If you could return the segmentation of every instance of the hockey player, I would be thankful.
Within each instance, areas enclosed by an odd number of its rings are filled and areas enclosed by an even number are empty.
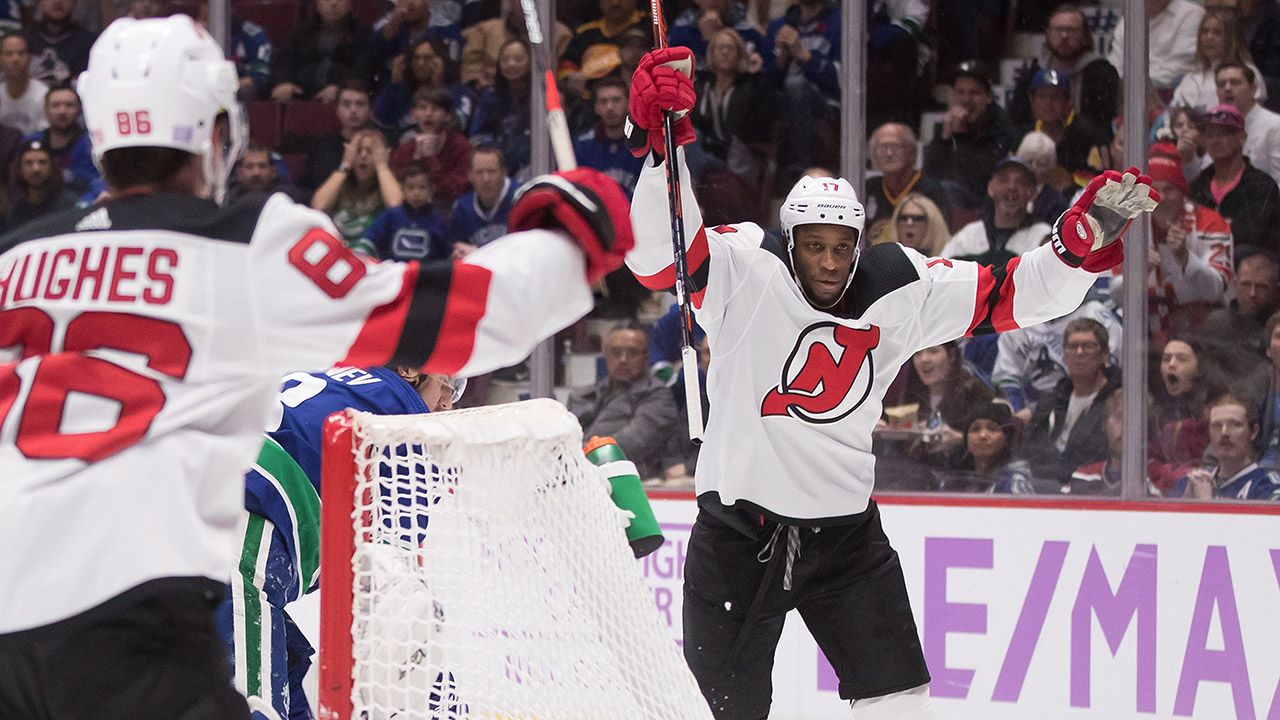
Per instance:
[[[232,718],[248,716],[245,699],[233,689],[213,612],[233,571],[237,520],[243,515],[243,473],[252,463],[280,376],[290,371],[392,362],[430,373],[464,376],[512,365],[538,342],[591,310],[590,283],[619,265],[632,240],[625,199],[617,185],[587,170],[531,182],[512,210],[513,229],[539,228],[498,239],[459,264],[367,264],[341,245],[331,220],[278,194],[221,208],[206,197],[222,187],[242,140],[235,68],[212,39],[184,15],[160,19],[115,21],[97,41],[79,85],[96,162],[110,186],[111,198],[97,207],[49,216],[0,241],[0,548],[0,718]]]
[[[797,609],[838,675],[840,696],[851,701],[854,718],[931,719],[926,667],[897,555],[886,540],[871,493],[874,476],[872,437],[886,387],[914,351],[970,334],[997,332],[1061,316],[1077,306],[1097,275],[1122,260],[1120,237],[1132,218],[1155,207],[1158,197],[1136,170],[1099,177],[1056,225],[1051,242],[995,268],[958,260],[930,259],[892,242],[858,251],[865,213],[846,179],[805,177],[791,190],[780,211],[782,244],[751,223],[704,228],[683,157],[679,157],[692,303],[714,355],[707,381],[712,411],[695,477],[700,510],[690,541],[685,569],[684,654],[717,718],[754,720],[770,714],[772,662],[787,610]],[[694,104],[689,50],[674,47],[644,56],[633,79],[631,107],[637,149],[649,156],[634,194],[632,214],[637,244],[627,256],[628,267],[651,289],[668,288],[675,282],[668,225],[653,218],[669,216],[660,120],[665,109],[685,114]],[[677,143],[694,139],[683,118],[674,125]]]
[[[267,703],[280,719],[314,717],[300,685],[309,667],[313,649],[289,616],[285,606],[318,587],[321,459],[324,421],[331,414],[348,408],[378,414],[418,414],[451,409],[464,390],[466,380],[409,369],[336,367],[321,373],[293,373],[285,377],[268,425],[267,437],[256,462],[245,475],[247,518],[237,573],[232,580],[230,596],[218,610],[219,629],[231,655],[235,687],[250,698],[251,707],[264,713]]]

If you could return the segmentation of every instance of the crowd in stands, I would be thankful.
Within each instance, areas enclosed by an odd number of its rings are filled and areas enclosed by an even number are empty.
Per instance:
[[[836,163],[840,128],[841,13],[866,6],[867,243],[897,242],[931,256],[1005,263],[1045,241],[1052,225],[1093,176],[1123,166],[1123,3],[1108,0],[1061,5],[960,0],[666,0],[670,40],[695,52],[697,100],[688,159],[706,223],[753,221],[776,228],[776,201],[802,175]],[[331,215],[348,245],[372,257],[430,261],[460,258],[503,233],[515,189],[531,175],[531,52],[518,0],[231,0],[230,38],[253,140],[234,172],[230,196],[279,191]],[[1280,333],[1280,117],[1280,0],[1149,0],[1150,75],[1145,82],[1150,140],[1150,172],[1163,198],[1151,221],[1149,299],[1150,493],[1166,496],[1280,498]],[[877,441],[881,488],[1118,495],[1122,275],[1103,276],[1081,309],[1055,323],[923,349],[899,373]],[[74,86],[97,32],[115,16],[149,17],[183,11],[206,23],[207,0],[42,0],[0,12],[0,222],[9,229],[60,208],[94,203],[102,193]],[[594,338],[578,330],[570,334],[574,351],[604,356],[598,380],[573,391],[569,404],[590,432],[615,435],[627,453],[653,477],[679,479],[693,471],[697,450],[682,441],[684,403],[675,318],[623,269],[601,283],[594,317],[618,325]],[[581,164],[606,172],[630,193],[642,167],[623,142],[631,71],[653,43],[647,3],[636,0],[555,0],[557,21],[547,45]],[[484,402],[482,381],[465,402]],[[705,373],[710,352],[698,336]]]

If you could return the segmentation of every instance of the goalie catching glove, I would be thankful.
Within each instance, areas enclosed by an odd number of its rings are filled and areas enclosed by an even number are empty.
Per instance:
[[[1151,186],[1152,178],[1140,174],[1138,169],[1131,167],[1122,174],[1113,170],[1105,172],[1094,179],[1073,206],[1060,217],[1053,227],[1051,242],[1054,252],[1069,266],[1096,273],[1110,270],[1123,261],[1123,243],[1121,238],[1131,222],[1142,213],[1154,211],[1160,196]]]
[[[642,57],[633,76],[630,89],[629,116],[626,131],[628,146],[636,157],[643,157],[653,150],[660,156],[665,154],[663,135],[663,111],[672,111],[674,139],[677,146],[692,143],[696,138],[688,115],[695,103],[696,96],[691,78],[694,71],[693,53],[686,47],[671,47],[651,51]]]
[[[580,246],[586,257],[587,279],[592,283],[622,266],[625,253],[634,246],[629,203],[617,182],[588,167],[535,177],[518,190],[509,217],[509,227],[512,232],[535,229],[563,229]]]

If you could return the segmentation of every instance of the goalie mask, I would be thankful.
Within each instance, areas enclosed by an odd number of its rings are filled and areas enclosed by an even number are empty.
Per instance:
[[[111,150],[130,147],[168,147],[201,156],[205,180],[219,203],[224,197],[228,176],[248,137],[243,112],[236,99],[238,81],[234,63],[227,60],[217,42],[188,16],[176,15],[170,17],[141,20],[122,18],[113,22],[92,46],[87,70],[78,77],[77,88],[82,100],[84,120],[91,139],[93,160],[100,170],[102,155]],[[214,147],[214,128],[225,115],[222,147]]]
[[[834,301],[821,306],[811,298],[807,299],[818,309],[828,309],[840,301],[852,281],[860,253],[857,244],[861,238],[865,222],[865,211],[850,183],[846,179],[825,177],[802,177],[790,191],[780,210],[780,219],[783,236],[786,240],[793,275],[807,298],[809,294],[796,271],[795,244],[795,228],[802,225],[825,224],[852,228],[855,232],[855,245],[849,274],[844,287]]]

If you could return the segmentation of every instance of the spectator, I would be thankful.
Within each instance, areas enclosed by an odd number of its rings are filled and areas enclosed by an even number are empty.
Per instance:
[[[305,193],[280,177],[277,168],[279,156],[268,147],[251,142],[238,162],[228,192],[228,201],[250,194],[270,194],[281,191],[297,202],[305,202]]]
[[[1147,0],[1148,16],[1149,76],[1155,87],[1161,89],[1173,89],[1184,75],[1195,70],[1195,50],[1198,26],[1204,13],[1203,7],[1188,0]],[[1125,21],[1122,17],[1115,29],[1112,46],[1108,58],[1109,62],[1123,74],[1123,48]]]
[[[89,51],[97,36],[74,19],[75,4],[74,0],[40,0],[36,20],[25,32],[29,50],[32,56],[31,77],[50,86],[71,81],[87,68]]]
[[[925,195],[912,192],[900,199],[883,234],[877,239],[872,241],[874,245],[883,242],[896,242],[916,250],[928,257],[937,257],[950,239],[946,223],[937,205]]]
[[[392,155],[391,165],[398,172],[402,172],[412,162],[424,163],[428,168],[436,190],[436,201],[447,207],[467,190],[468,159],[471,152],[471,146],[466,137],[452,127],[453,97],[447,89],[438,88],[421,88],[415,93],[413,115],[415,126],[406,133]]]
[[[750,147],[772,141],[777,102],[774,92],[765,75],[748,71],[748,47],[736,30],[725,27],[711,34],[705,64],[696,66],[710,71],[700,74],[696,80],[697,101],[691,113],[691,120],[700,137],[702,148],[750,184],[757,185],[763,173],[762,164]]]
[[[432,206],[434,192],[429,172],[423,163],[411,163],[401,174],[402,205],[387,208],[375,218],[357,245],[358,249],[378,259],[415,260],[426,262],[444,260],[452,257],[452,245],[447,242],[443,220]]]
[[[501,49],[509,42],[516,40],[528,45],[527,28],[519,0],[506,0],[506,10],[503,16],[481,21],[461,32],[465,42],[462,52],[461,69],[461,82],[480,88],[491,88],[495,82]],[[557,60],[563,56],[573,36],[572,29],[557,20],[555,28],[555,55]]]
[[[603,349],[607,376],[594,385],[573,390],[566,405],[582,425],[584,436],[596,435],[613,437],[629,459],[636,464],[642,478],[662,473],[663,452],[677,417],[677,408],[669,388],[652,378],[647,372],[648,340],[646,330],[633,323],[615,328],[606,336]]]
[[[1022,137],[1015,156],[1024,159],[1034,172],[1037,184],[1029,212],[1033,221],[1052,225],[1069,208],[1070,200],[1063,191],[1074,191],[1076,187],[1072,174],[1058,164],[1057,147],[1055,141],[1043,132],[1033,130]]]
[[[1243,349],[1257,358],[1268,356],[1270,333],[1266,326],[1270,318],[1280,307],[1280,268],[1273,257],[1264,253],[1254,253],[1240,259],[1233,280],[1234,297],[1226,307],[1216,309],[1208,315],[1198,331],[1205,341],[1213,343],[1221,348],[1234,348]],[[1242,371],[1252,368],[1239,367],[1232,369]]]
[[[371,41],[378,75],[385,76],[396,58],[401,58],[399,62],[405,62],[403,58],[411,46],[422,40],[431,39],[439,40],[446,47],[448,60],[455,62],[461,59],[462,37],[460,28],[456,22],[443,25],[433,24],[430,0],[396,0],[391,11],[374,23]]]
[[[1050,15],[1044,37],[1044,49],[1023,71],[1016,82],[1011,107],[1011,115],[1016,123],[1029,123],[1033,119],[1031,105],[1031,83],[1039,70],[1054,70],[1066,73],[1071,79],[1071,104],[1074,109],[1096,127],[1107,128],[1116,114],[1119,91],[1119,74],[1114,66],[1094,51],[1094,42],[1086,17],[1079,6],[1068,3],[1057,6]]]
[[[666,312],[656,320],[649,334],[649,372],[655,379],[674,390],[678,384],[682,382],[682,355],[683,337],[682,318],[679,303],[671,303]],[[691,339],[695,348],[701,344],[706,335],[695,319],[692,326]],[[678,405],[682,403],[683,391],[681,384],[681,390],[672,393]]]
[[[352,0],[316,0],[314,9],[295,31],[275,61],[272,71],[272,98],[284,104],[298,97],[330,102],[337,100],[340,91],[349,80],[363,82],[367,86],[372,82],[377,65],[369,29],[361,24],[351,13]]]
[[[950,103],[945,114],[925,152],[924,173],[943,182],[950,196],[952,208],[981,209],[985,200],[978,189],[986,187],[998,162],[1009,154],[1015,144],[1013,129],[1007,114],[993,99],[990,70],[978,61],[967,61],[957,66],[953,76]]]
[[[951,465],[952,475],[944,481],[941,490],[1007,494],[1033,494],[1035,490],[1030,468],[1025,461],[1014,457],[1015,431],[1009,406],[1002,401],[988,401],[972,408],[965,421],[962,445]]]
[[[1159,433],[1159,442],[1153,453],[1161,460],[1177,465],[1198,464],[1208,444],[1208,438],[1204,412],[1207,398],[1215,396],[1219,390],[1219,385],[1208,366],[1208,360],[1200,341],[1185,336],[1166,341],[1161,353],[1159,367],[1159,379],[1154,383],[1155,423]]]
[[[595,82],[592,91],[595,113],[598,119],[595,128],[577,137],[573,144],[579,165],[596,169],[615,180],[630,197],[646,158],[636,158],[631,152],[625,139],[625,128],[628,118],[628,101],[629,83],[617,77],[606,77]]]
[[[318,136],[296,137],[287,135],[281,143],[287,152],[306,152],[306,163],[303,173],[296,183],[304,190],[312,193],[339,167],[345,154],[346,145],[359,131],[371,127],[370,97],[366,85],[359,81],[347,81],[339,92],[337,99],[336,112],[339,123],[338,129]]]
[[[1123,393],[1113,392],[1105,402],[1105,418],[1104,425],[1107,443],[1107,459],[1085,465],[1073,472],[1065,492],[1071,494],[1119,497],[1122,490],[1122,465],[1124,424],[1123,420],[1124,412]],[[1180,473],[1178,468],[1149,457],[1147,467],[1147,486],[1149,494],[1158,494],[1172,488]],[[1148,395],[1147,402],[1150,417],[1151,402]]]
[[[1206,126],[1202,134],[1207,153],[1213,162],[1190,183],[1189,194],[1194,201],[1217,212],[1229,221],[1237,253],[1244,254],[1245,245],[1275,253],[1280,250],[1280,240],[1276,233],[1280,225],[1280,189],[1268,174],[1252,166],[1243,153],[1246,138],[1244,118],[1234,106],[1224,104],[1212,107],[1205,116]]]
[[[379,90],[374,100],[373,109],[374,116],[378,123],[396,133],[400,133],[412,126],[413,95],[422,87],[441,87],[449,89],[454,99],[454,125],[464,130],[470,122],[473,110],[473,99],[469,89],[459,84],[448,84],[445,79],[447,63],[444,45],[437,39],[423,39],[411,45],[407,52],[393,59],[388,80]]]
[[[267,97],[270,91],[271,67],[273,49],[271,41],[264,28],[237,16],[233,9],[229,24],[232,54],[236,67],[240,85],[237,95],[242,101],[246,101]],[[209,7],[208,0],[200,0],[197,7],[197,20],[204,28],[209,26]]]
[[[366,129],[357,132],[346,144],[342,163],[316,191],[312,198],[311,207],[329,213],[348,246],[356,246],[373,220],[385,209],[399,206],[403,200],[401,188],[389,164],[389,152],[382,134],[376,130]]]
[[[1104,406],[1110,396],[1120,388],[1121,380],[1120,368],[1110,365],[1110,336],[1102,324],[1092,319],[1081,318],[1069,322],[1063,334],[1064,363],[1067,373],[1050,392],[1040,398],[1029,423],[1023,455],[1030,463],[1037,477],[1067,482],[1077,467],[1108,459],[1104,413]]]
[[[66,188],[79,194],[88,189],[89,185],[99,175],[92,158],[90,140],[82,125],[80,96],[69,85],[63,84],[51,88],[45,96],[44,110],[48,127],[44,131],[28,135],[23,141],[39,140],[52,159],[62,178],[63,184]]]
[[[762,51],[766,71],[773,75],[782,88],[783,100],[788,111],[789,154],[782,178],[788,184],[815,162],[813,122],[821,119],[834,120],[840,103],[838,70],[841,46],[841,11],[839,5],[831,0],[800,0],[788,8],[782,17],[774,19],[769,23]]]
[[[926,98],[920,78],[920,71],[928,57],[928,49],[923,59],[918,42],[929,12],[929,4],[924,0],[874,0],[867,3],[867,53],[866,92],[868,126],[875,126],[887,121],[899,121],[914,125],[918,124],[921,106]]]
[[[1228,223],[1215,212],[1196,203],[1187,197],[1187,186],[1176,147],[1168,143],[1158,143],[1150,149],[1149,174],[1153,179],[1153,186],[1162,196],[1152,216],[1152,239],[1156,252],[1150,263],[1152,271],[1148,287],[1152,302],[1150,332],[1160,342],[1178,332],[1197,329],[1210,310],[1221,304],[1230,282],[1233,268],[1233,243]]]
[[[167,0],[129,0],[126,16],[138,20],[161,17],[167,15]]]
[[[1241,15],[1243,32],[1253,60],[1258,65],[1261,81],[1268,87],[1271,109],[1276,109],[1280,95],[1280,4],[1275,0],[1238,0],[1236,5]]]
[[[869,143],[873,168],[881,172],[880,176],[867,178],[864,200],[868,226],[867,236],[873,244],[884,236],[899,202],[909,193],[922,194],[930,198],[949,222],[950,208],[946,192],[938,181],[915,169],[918,146],[915,134],[908,126],[900,123],[884,123],[872,133]]]
[[[530,75],[530,56],[528,47],[522,40],[511,40],[504,45],[499,55],[498,74],[493,87],[485,92],[477,103],[476,111],[470,126],[470,136],[476,144],[492,145],[502,150],[508,174],[518,179],[527,179],[531,160]]]
[[[1033,120],[1018,133],[1019,138],[1032,131],[1043,132],[1054,141],[1057,152],[1057,163],[1072,173],[1080,172],[1090,177],[1089,156],[1091,149],[1108,141],[1106,133],[1074,110],[1071,105],[1070,86],[1071,80],[1065,73],[1055,70],[1039,70],[1031,81],[1031,105]]]
[[[1247,66],[1257,77],[1258,71],[1251,61],[1240,27],[1239,16],[1234,9],[1226,7],[1207,7],[1199,26],[1195,52],[1196,70],[1185,75],[1175,90],[1170,105],[1175,106],[1187,106],[1202,110],[1224,101],[1220,100],[1217,88],[1216,71],[1221,62]],[[1265,103],[1267,97],[1265,83],[1256,83],[1254,98],[1258,104]]]
[[[694,0],[694,6],[677,16],[668,33],[669,46],[681,46],[689,48],[695,56],[695,67],[703,68],[710,59],[708,52],[713,39],[723,30],[731,30],[740,38],[745,53],[742,61],[746,63],[745,69],[754,73],[763,67],[763,59],[760,53],[764,38],[748,17],[746,5],[738,0]]]
[[[1269,361],[1267,372],[1267,385],[1261,406],[1263,419],[1259,441],[1262,456],[1259,462],[1262,466],[1273,470],[1280,469],[1280,390],[1280,346],[1280,312],[1275,312],[1268,319],[1265,327],[1266,339],[1266,356]]]
[[[1106,328],[1112,358],[1119,358],[1122,330],[1119,318],[1100,301],[1087,299],[1077,310],[1066,316],[1043,324],[1014,330],[999,334],[997,342],[998,351],[992,370],[992,381],[1004,394],[1022,423],[1029,422],[1040,397],[1049,394],[1067,374],[1063,341],[1066,326],[1076,319],[1087,318],[1095,320]]]
[[[1256,77],[1252,69],[1241,64],[1223,62],[1216,70],[1218,100],[1222,104],[1235,106],[1244,118],[1246,135],[1243,152],[1254,166],[1271,176],[1276,182],[1280,184],[1280,115],[1264,108],[1255,101]]]
[[[928,431],[918,446],[909,450],[909,454],[935,465],[944,464],[946,460],[961,444],[967,416],[972,408],[992,401],[998,396],[989,386],[963,367],[961,352],[957,343],[953,341],[916,352],[910,360],[915,373],[907,378],[906,402],[918,404],[917,426]]]
[[[642,30],[648,29],[647,14],[637,9],[633,0],[597,0],[601,18],[578,26],[563,56],[565,95],[570,98],[581,96],[585,90],[587,79],[601,77],[620,63],[618,43],[626,31],[636,26]]]
[[[1200,130],[1202,118],[1201,112],[1195,108],[1183,106],[1171,106],[1165,119],[1183,165],[1184,178],[1196,178],[1211,162],[1206,154]]]
[[[33,79],[30,74],[31,60],[26,38],[18,33],[0,37],[0,69],[4,77],[4,88],[0,95],[0,123],[18,128],[25,135],[43,130],[49,125],[44,110],[44,100],[49,88],[43,82]]]
[[[941,253],[941,257],[972,259],[988,264],[1002,265],[1010,259],[1039,246],[1049,234],[1051,229],[1047,223],[1033,221],[1028,208],[1035,194],[1036,178],[1034,171],[1020,158],[1006,158],[998,163],[987,185],[987,194],[990,201],[981,218],[962,227],[948,243]]]
[[[54,212],[73,208],[79,196],[63,187],[61,174],[54,165],[50,154],[40,140],[25,142],[21,152],[16,195],[6,214],[6,229],[12,230],[40,217]]]
[[[473,190],[456,201],[452,208],[446,236],[456,254],[464,255],[470,250],[484,245],[507,232],[507,217],[514,199],[516,185],[506,174],[501,151],[491,147],[478,147],[471,152],[469,180]]]
[[[1194,469],[1177,481],[1171,492],[1170,496],[1198,499],[1280,500],[1280,476],[1275,471],[1259,467],[1254,442],[1259,433],[1258,415],[1253,404],[1226,393],[1208,405],[1207,414],[1211,452],[1218,463],[1216,467]]]

